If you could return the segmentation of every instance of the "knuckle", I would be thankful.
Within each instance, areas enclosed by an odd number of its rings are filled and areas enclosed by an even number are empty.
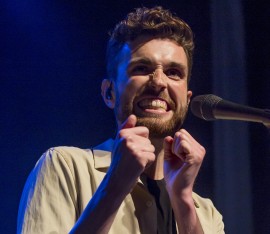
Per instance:
[[[185,133],[187,131],[184,129],[180,129],[179,132],[181,133]]]
[[[154,162],[155,160],[155,154],[154,153],[150,153],[149,156],[149,162]]]
[[[124,138],[126,134],[126,132],[124,128],[122,131],[121,129],[118,133],[119,138]]]
[[[156,152],[155,151],[155,147],[152,145],[151,144],[152,148],[152,153]]]
[[[145,132],[145,133],[149,134],[149,129],[147,127],[143,127],[143,128]]]
[[[205,147],[204,147],[200,145],[200,149],[203,156],[206,154],[206,150]]]
[[[135,147],[134,146],[133,138],[130,136],[124,136],[120,138],[120,141],[122,145],[123,146],[128,149],[133,150],[134,150]]]
[[[136,148],[133,142],[132,141],[126,140],[125,142],[125,146],[134,154],[136,152]]]
[[[146,144],[152,145],[154,147],[151,142],[150,139],[147,138],[145,141],[146,141]]]
[[[181,136],[182,135],[181,130],[177,132],[176,132],[174,136],[177,138]]]

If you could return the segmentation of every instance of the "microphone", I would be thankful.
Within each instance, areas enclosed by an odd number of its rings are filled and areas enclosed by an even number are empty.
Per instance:
[[[200,95],[193,98],[191,102],[191,111],[195,116],[205,120],[210,121],[219,119],[228,120],[236,120],[245,121],[258,122],[263,123],[266,127],[270,128],[270,109],[263,109],[255,108],[239,104],[224,100],[221,98],[212,94],[208,94],[206,95]]]

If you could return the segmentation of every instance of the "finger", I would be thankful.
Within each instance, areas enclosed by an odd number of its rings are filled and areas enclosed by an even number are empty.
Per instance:
[[[180,144],[179,154],[180,152],[180,154],[184,154],[186,155],[191,153],[191,146],[186,140],[182,140]]]
[[[142,126],[138,126],[136,127],[135,127],[132,129],[133,133],[139,136],[141,136],[145,138],[149,138],[149,129],[146,127]]]
[[[137,120],[136,116],[134,115],[130,115],[126,120],[120,127],[120,131],[122,129],[132,128],[135,127]]]
[[[155,147],[152,145],[150,140],[142,137],[140,136],[136,136],[136,135],[132,138],[134,139],[129,139],[132,141],[130,145],[133,149],[135,151],[152,152],[156,151],[155,150]]]
[[[146,168],[150,166],[155,160],[155,154],[150,152],[142,152],[144,151],[140,152],[140,160],[144,168]]]
[[[185,135],[187,135],[187,136],[192,138],[192,137],[187,130],[183,129],[181,129],[178,131]]]
[[[185,129],[181,129],[180,131],[181,137],[182,140],[186,140],[190,145],[191,146],[192,144],[192,147],[196,150],[194,151],[199,151],[200,153],[200,154],[204,155],[205,153],[205,148],[190,135]],[[191,153],[191,147],[190,149],[189,147],[190,151],[189,153]]]
[[[176,132],[173,138],[171,149],[172,153],[177,155],[177,152],[178,150],[181,146],[181,141],[182,139],[180,131],[178,132]]]
[[[181,138],[181,139],[185,140],[184,139],[192,143],[192,142],[196,142],[197,144],[197,142],[190,134],[187,130],[183,129],[182,129],[178,132],[180,132]]]
[[[148,128],[141,126],[135,127],[137,122],[137,117],[133,114],[129,116],[125,122],[121,125],[119,130],[130,129],[132,128],[132,133],[139,135],[143,137],[148,138],[149,136],[149,132]],[[120,136],[124,136],[126,133],[126,131],[123,131],[121,135],[120,133]]]
[[[122,138],[129,138],[129,140],[134,141],[135,139],[135,137],[137,141],[138,139],[134,136],[140,136],[144,138],[148,138],[149,136],[149,132],[148,128],[141,126],[138,127],[128,128],[123,129],[119,131],[119,137]]]
[[[173,154],[174,154],[178,157],[184,161],[185,161],[187,155],[191,153],[191,146],[189,141],[190,141],[189,137],[185,136],[184,133],[180,132],[177,132],[174,137],[171,150],[172,150]]]
[[[154,153],[155,151],[155,147],[150,143],[152,142],[145,144],[143,148],[143,151],[148,152]]]
[[[164,154],[164,159],[166,160],[170,159],[170,155],[172,154],[171,148],[172,150],[173,138],[170,136],[166,136],[168,137],[165,137],[163,142]]]

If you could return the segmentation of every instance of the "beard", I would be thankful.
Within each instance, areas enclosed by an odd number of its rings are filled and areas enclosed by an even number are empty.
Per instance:
[[[116,98],[115,110],[115,114],[118,121],[122,124],[132,113],[137,117],[137,121],[136,126],[146,126],[149,130],[149,138],[163,138],[167,136],[174,136],[175,132],[179,130],[183,124],[187,114],[188,105],[181,105],[179,109],[176,112],[175,104],[167,95],[163,94],[158,94],[160,95],[155,94],[156,98],[161,98],[167,101],[170,107],[173,112],[173,116],[169,120],[165,120],[158,114],[153,114],[153,113],[140,116],[136,114],[134,106],[134,100],[126,103],[120,109],[120,98]],[[138,96],[145,95],[153,95],[154,91],[148,89]]]
[[[137,117],[137,122],[136,126],[144,126],[148,128],[149,130],[149,134],[150,138],[163,138],[167,136],[173,136],[181,127],[182,126],[185,119],[187,113],[186,108],[181,107],[181,110],[178,112],[173,114],[172,118],[169,120],[164,120],[157,115],[155,118],[155,116],[147,117]]]

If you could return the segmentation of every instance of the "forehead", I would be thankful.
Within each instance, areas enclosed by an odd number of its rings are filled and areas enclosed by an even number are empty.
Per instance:
[[[187,66],[187,57],[183,48],[183,47],[178,44],[174,41],[169,39],[154,39],[143,37],[141,37],[132,42],[128,43],[123,47],[124,53],[122,54],[124,59],[130,60],[136,60],[142,58],[146,58],[154,63],[158,63],[175,62],[183,64],[185,66]]]

